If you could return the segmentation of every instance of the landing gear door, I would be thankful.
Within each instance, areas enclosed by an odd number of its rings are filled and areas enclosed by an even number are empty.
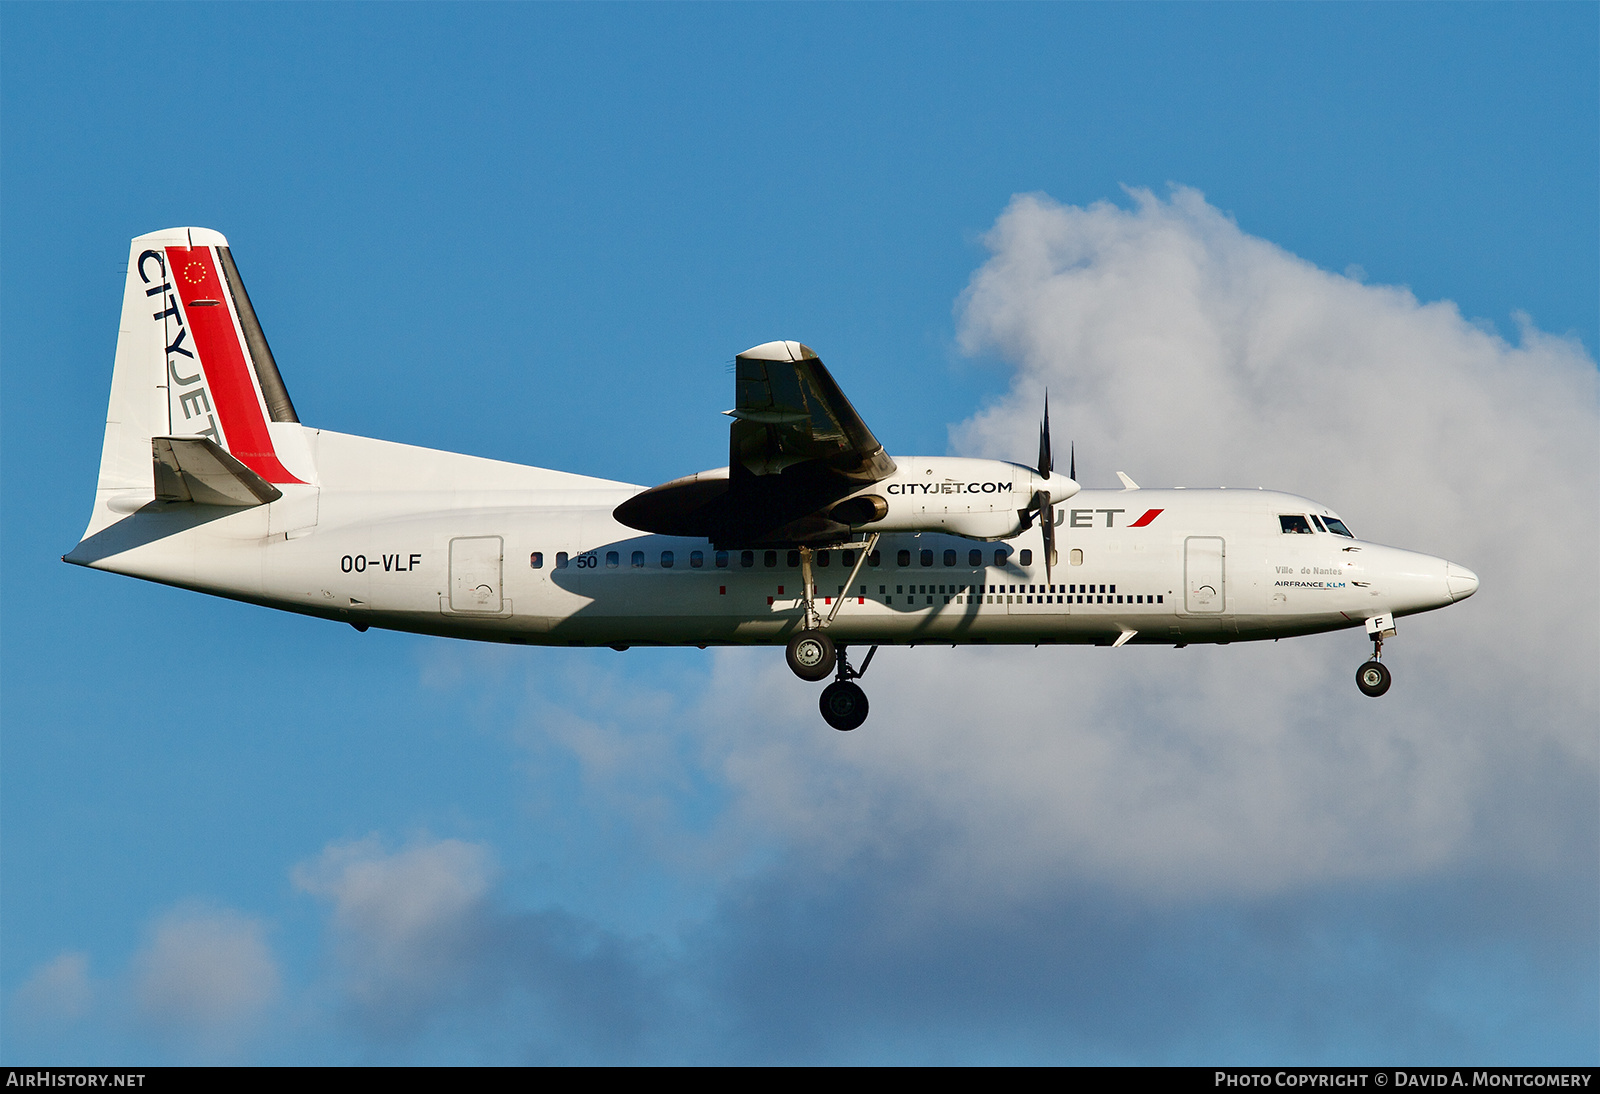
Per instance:
[[[1188,537],[1185,542],[1185,612],[1198,614],[1221,613],[1225,610],[1225,543],[1221,537]]]
[[[503,550],[501,536],[455,538],[450,543],[450,611],[495,614],[502,612],[502,568]]]

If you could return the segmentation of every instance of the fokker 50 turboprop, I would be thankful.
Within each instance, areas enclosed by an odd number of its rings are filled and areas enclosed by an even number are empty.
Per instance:
[[[811,349],[795,341],[773,341],[738,354],[729,465],[648,488],[343,434],[301,425],[223,236],[207,229],[177,227],[132,240],[95,506],[85,535],[65,561],[350,624],[472,639],[543,645],[785,645],[791,670],[807,681],[835,678],[820,696],[824,720],[841,731],[861,725],[869,707],[857,680],[880,645],[991,643],[1148,644],[1230,643],[1364,627],[1374,651],[1356,674],[1362,692],[1382,696],[1392,679],[1380,656],[1396,617],[1443,607],[1473,594],[1479,579],[1454,562],[1359,540],[1328,507],[1299,496],[1260,490],[1142,489],[1120,472],[1121,490],[1087,490],[1054,470],[1046,407],[1037,466],[953,457],[890,457]],[[871,647],[858,668],[846,656],[850,645]]]

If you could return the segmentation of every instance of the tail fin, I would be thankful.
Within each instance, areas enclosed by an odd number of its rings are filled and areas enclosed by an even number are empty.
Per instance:
[[[268,484],[295,484],[313,481],[310,454],[293,407],[225,239],[219,232],[198,228],[172,228],[132,240],[99,481],[100,491],[154,491],[155,477],[154,438],[207,438]]]

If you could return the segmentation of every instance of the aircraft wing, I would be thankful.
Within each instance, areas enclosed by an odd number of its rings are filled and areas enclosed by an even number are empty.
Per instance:
[[[772,342],[748,350],[736,357],[736,408],[725,413],[734,418],[730,441],[730,473],[737,478],[741,472],[755,476],[780,475],[807,462],[821,465],[837,476],[862,486],[893,474],[895,466],[813,350],[797,342]]]
[[[736,408],[726,412],[731,418],[729,467],[656,486],[619,506],[615,515],[624,525],[659,534],[704,536],[724,546],[816,542],[848,538],[851,526],[826,512],[835,502],[894,473],[896,467],[813,350],[797,342],[776,340],[743,352],[736,359]]]

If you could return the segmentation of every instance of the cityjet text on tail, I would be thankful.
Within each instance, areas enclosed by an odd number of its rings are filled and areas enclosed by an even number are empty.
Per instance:
[[[1437,557],[1360,540],[1330,508],[1302,496],[1265,490],[1143,489],[1119,471],[1120,488],[1091,491],[1054,467],[1046,405],[1035,467],[995,460],[889,455],[811,349],[795,341],[771,341],[737,355],[728,465],[648,487],[336,433],[301,424],[223,235],[203,228],[173,228],[132,240],[94,512],[67,562],[350,624],[497,642],[551,645],[782,645],[793,672],[811,682],[834,678],[819,697],[823,719],[839,730],[861,726],[869,707],[859,680],[880,646],[924,644],[1224,644],[1354,628],[1372,640],[1372,655],[1356,672],[1361,691],[1380,697],[1392,682],[1380,653],[1398,617],[1444,607],[1472,595],[1479,583],[1472,571]],[[869,648],[858,666],[847,656],[850,646]]]

